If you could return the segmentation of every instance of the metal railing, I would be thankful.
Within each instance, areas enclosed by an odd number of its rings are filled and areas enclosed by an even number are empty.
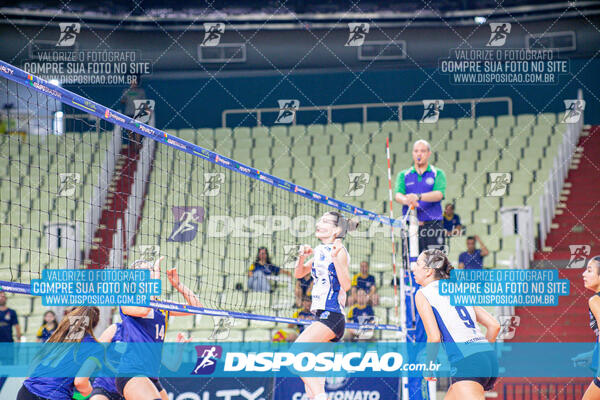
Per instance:
[[[578,400],[582,398],[588,384],[583,382],[573,382],[569,383],[565,382],[535,382],[531,383],[504,383],[503,388],[503,400],[546,400],[550,399],[557,400]]]
[[[360,109],[362,112],[362,123],[368,122],[368,109],[380,108],[397,109],[398,121],[403,121],[403,108],[410,106],[423,106],[423,101],[411,101],[409,102],[371,103],[367,103],[336,105],[314,106],[298,107],[295,111],[292,125],[296,125],[296,114],[301,111],[320,111],[326,113],[327,119],[327,124],[333,123],[332,111],[336,110],[343,110]],[[444,105],[453,104],[469,104],[471,118],[476,118],[476,105],[484,103],[507,102],[507,115],[513,115],[513,105],[511,97],[492,97],[488,98],[445,99],[443,99]],[[262,117],[263,113],[277,113],[282,109],[278,108],[256,108],[254,109],[230,109],[222,111],[222,127],[227,128],[227,116],[235,114],[256,114],[257,126],[262,126]]]
[[[539,202],[540,212],[540,228],[539,232],[540,244],[540,250],[544,247],[546,238],[551,228],[551,224],[553,219],[556,214],[556,209],[560,199],[560,195],[564,185],[579,138],[583,129],[584,115],[582,110],[578,122],[566,124],[566,130],[564,134],[564,140],[560,145],[558,153],[555,157],[553,166],[544,185],[543,194],[540,198]],[[578,100],[583,100],[582,90],[578,89]]]

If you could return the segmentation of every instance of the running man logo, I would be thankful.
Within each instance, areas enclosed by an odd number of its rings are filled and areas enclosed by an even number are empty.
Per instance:
[[[155,101],[147,99],[140,99],[138,100],[134,100],[134,105],[135,109],[133,118],[139,122],[146,124],[150,121],[151,116],[154,111],[155,105]]]
[[[498,339],[509,340],[513,339],[516,331],[516,327],[520,326],[520,317],[518,316],[506,315],[497,316],[500,324],[501,329],[498,335]]]
[[[220,192],[221,186],[224,182],[224,173],[204,173],[204,183],[203,196],[213,197],[218,195]]]
[[[58,196],[63,197],[70,197],[74,195],[76,188],[80,181],[80,173],[59,173],[60,182],[60,186],[58,192]]]
[[[350,46],[357,47],[362,45],[365,41],[366,35],[369,31],[370,27],[370,23],[348,23],[349,29],[349,38],[345,45],[346,46]]]
[[[172,233],[167,240],[169,242],[188,242],[193,240],[196,236],[198,229],[198,224],[203,221],[204,213],[204,208],[197,206],[191,207],[181,206],[172,207],[175,222]]]
[[[160,253],[160,247],[157,245],[140,245],[138,247],[140,255],[137,259],[145,261],[154,264],[155,261],[158,260]]]
[[[69,320],[69,328],[65,339],[70,340],[81,340],[84,336],[86,330],[89,324],[89,316],[68,316]]]
[[[447,245],[442,244],[434,245],[436,244],[432,245],[431,244],[427,246],[428,248],[428,250],[441,250],[444,254],[448,255],[449,253],[449,246]]]
[[[280,110],[278,115],[274,123],[279,124],[289,124],[293,122],[295,117],[296,112],[299,107],[299,100],[291,99],[293,100],[278,100]]]
[[[284,267],[288,267],[291,268],[295,267],[296,260],[298,259],[300,250],[300,246],[298,245],[284,245],[284,261],[283,263]]]
[[[213,317],[213,321],[214,325],[213,330],[211,334],[208,338],[210,340],[224,340],[228,338],[231,329],[235,324],[234,318],[230,317]]]
[[[221,358],[222,354],[222,346],[205,346],[196,346],[198,358],[195,368],[191,374],[194,375],[208,375],[213,373],[216,368],[217,360]]]
[[[511,23],[490,23],[491,34],[488,43],[485,45],[488,47],[500,47],[504,45],[508,36],[511,31]]]
[[[565,108],[565,114],[560,123],[575,123],[579,122],[585,108],[586,103],[585,100],[580,100],[564,100]]]
[[[80,23],[59,23],[60,31],[60,36],[56,44],[56,47],[69,47],[74,45],[77,36],[80,32]]]
[[[591,251],[591,245],[569,245],[571,256],[569,262],[565,268],[574,268],[572,269],[581,268],[585,268],[587,259],[590,255]]]
[[[512,177],[512,173],[488,173],[489,182],[489,186],[485,196],[495,197],[499,197],[505,194],[509,184],[511,183]]]
[[[200,45],[200,46],[205,47],[212,47],[217,46],[220,42],[221,37],[225,30],[225,24],[220,22],[218,23],[203,23],[205,32],[204,38]]]
[[[440,111],[442,111],[444,107],[444,100],[423,100],[424,108],[424,112],[421,121],[423,123],[436,123],[439,118]]]
[[[347,193],[344,195],[347,196],[357,197],[363,195],[368,184],[370,180],[370,173],[361,172],[357,173],[348,173],[349,183],[349,187]]]

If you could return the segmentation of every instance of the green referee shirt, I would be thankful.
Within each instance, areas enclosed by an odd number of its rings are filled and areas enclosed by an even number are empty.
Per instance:
[[[420,176],[413,166],[399,173],[396,180],[395,193],[400,193],[405,195],[413,193],[418,194],[434,191],[440,191],[445,197],[446,179],[444,171],[429,164],[427,168]],[[443,216],[442,211],[441,200],[437,202],[431,202],[419,201],[419,206],[417,209],[417,214],[419,221],[429,221],[442,220]],[[403,206],[403,215],[405,215],[409,206]]]

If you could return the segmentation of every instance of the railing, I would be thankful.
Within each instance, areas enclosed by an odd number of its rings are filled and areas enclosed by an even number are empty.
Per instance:
[[[326,112],[328,125],[333,122],[332,115],[332,111],[337,110],[341,110],[358,109],[362,110],[362,123],[368,122],[368,109],[379,108],[397,109],[398,121],[403,120],[403,108],[409,106],[423,106],[423,101],[411,101],[409,102],[371,103],[337,105],[315,106],[298,107],[295,111],[292,125],[296,125],[296,113],[300,111],[319,111]],[[513,115],[513,106],[511,97],[492,97],[488,98],[445,99],[444,100],[444,105],[453,104],[470,104],[471,118],[476,118],[476,105],[483,103],[506,102],[508,115]],[[262,114],[267,112],[272,113],[277,113],[282,109],[278,108],[258,108],[254,109],[230,109],[222,111],[222,127],[227,128],[227,116],[234,114],[256,114],[257,126],[262,126]]]
[[[583,128],[584,115],[582,110],[578,122],[566,124],[566,130],[564,134],[564,139],[554,160],[553,166],[544,185],[543,194],[540,198],[540,228],[539,232],[540,244],[540,249],[543,249],[546,239],[551,227],[551,223],[556,213],[556,208],[559,202],[560,196],[577,144]],[[582,90],[578,90],[578,99],[583,100]]]
[[[568,383],[552,382],[536,382],[532,383],[505,383],[503,386],[503,399],[506,400],[558,400],[578,400],[582,398],[588,384],[583,382]]]
[[[101,217],[102,209],[106,200],[109,185],[111,181],[121,146],[121,126],[115,125],[112,138],[106,152],[100,171],[97,184],[94,188],[90,204],[85,218],[84,229],[84,241],[85,259],[88,258],[90,249],[93,243],[93,239]]]

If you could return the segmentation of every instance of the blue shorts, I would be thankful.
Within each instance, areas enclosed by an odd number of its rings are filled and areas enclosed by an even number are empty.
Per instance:
[[[473,381],[482,385],[485,391],[492,390],[498,377],[498,362],[495,352],[491,351],[486,351],[473,354],[462,359],[462,360],[452,363],[452,367],[456,369],[458,376],[451,378],[451,384],[461,381]],[[473,371],[474,365],[481,376],[477,377],[472,377],[461,371]]]

